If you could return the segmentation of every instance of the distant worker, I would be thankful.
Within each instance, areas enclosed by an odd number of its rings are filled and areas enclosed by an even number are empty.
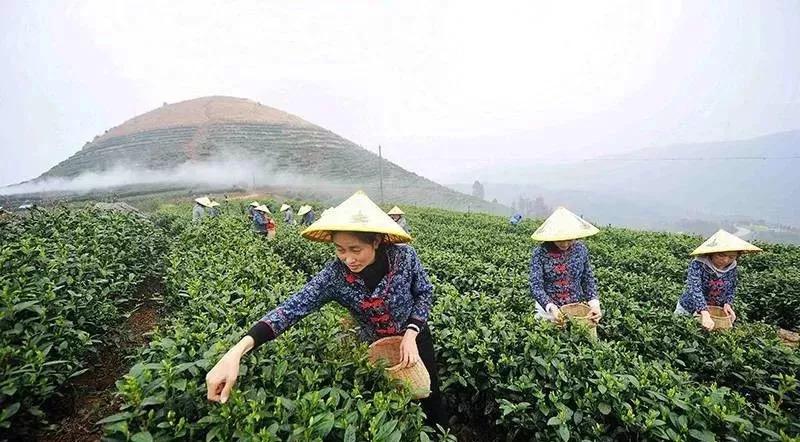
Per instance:
[[[315,219],[315,215],[313,209],[310,205],[301,206],[297,214],[302,218],[301,224],[308,226],[314,223]]]
[[[405,213],[397,206],[394,206],[387,214],[407,233],[410,233],[410,228],[405,217]]]
[[[280,211],[283,212],[284,220],[284,222],[288,225],[295,225],[294,217],[294,213],[292,208],[290,205],[286,204],[282,204],[281,208],[280,206]]]
[[[254,209],[260,205],[258,201],[254,201],[249,204],[247,208],[247,212],[248,218],[252,220],[254,215]]]
[[[708,306],[721,307],[730,318],[731,324],[735,321],[736,315],[732,306],[734,299],[738,276],[737,259],[744,253],[760,252],[761,249],[747,242],[724,230],[719,230],[689,255],[695,257],[688,266],[685,289],[676,306],[675,314],[699,314],[702,326],[708,330],[713,330],[715,324],[709,312]]]
[[[258,205],[253,212],[253,229],[255,233],[266,235],[270,240],[275,238],[276,230],[276,225],[269,209],[266,205]]]
[[[258,209],[265,208],[265,206],[259,205],[260,206],[253,207],[251,211],[252,213],[251,219],[252,223],[252,229],[255,233],[266,234],[266,218],[264,213]]]
[[[509,218],[509,222],[512,226],[516,226],[522,221],[523,217],[522,213],[517,212]]]
[[[561,307],[568,304],[579,303],[587,303],[590,310],[589,319],[595,323],[599,322],[602,315],[596,284],[589,258],[589,250],[583,242],[575,240],[597,234],[599,230],[594,226],[563,207],[558,207],[534,233],[531,238],[537,241],[543,241],[541,245],[534,247],[530,265],[530,285],[531,295],[535,299],[536,317],[556,321],[561,319]]]
[[[194,200],[196,204],[194,205],[192,213],[192,220],[195,222],[199,222],[206,214],[205,209],[210,207],[211,203],[210,199],[207,197],[202,197]]]
[[[220,203],[219,203],[215,201],[211,201],[210,206],[209,204],[208,216],[214,218],[216,218],[220,216],[220,208],[219,210]]]

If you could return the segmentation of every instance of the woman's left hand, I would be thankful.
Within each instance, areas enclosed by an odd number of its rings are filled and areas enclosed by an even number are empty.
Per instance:
[[[602,311],[599,305],[593,305],[595,306],[590,306],[589,317],[589,319],[595,323],[599,323],[600,320],[602,316]]]
[[[405,333],[401,342],[400,349],[400,359],[399,368],[405,368],[413,366],[420,360],[416,339],[418,332],[408,329]]]
[[[724,304],[723,309],[725,313],[729,315],[731,319],[731,323],[735,322],[736,318],[736,315],[731,305],[729,304]]]

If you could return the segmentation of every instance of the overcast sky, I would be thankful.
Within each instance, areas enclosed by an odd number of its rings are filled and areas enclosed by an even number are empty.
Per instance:
[[[463,169],[526,159],[577,159],[676,142],[736,139],[800,127],[800,1],[545,2],[317,1],[0,1],[0,185],[33,178],[80,149],[84,143],[109,128],[160,105],[208,95],[228,95],[248,98],[293,113],[375,151],[381,143],[389,159],[433,179],[445,182],[460,178]]]

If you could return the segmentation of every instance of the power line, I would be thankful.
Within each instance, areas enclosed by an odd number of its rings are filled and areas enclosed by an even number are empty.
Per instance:
[[[497,160],[538,161],[547,162],[553,164],[567,164],[579,162],[606,161],[627,161],[631,162],[652,161],[704,161],[711,160],[734,161],[760,161],[783,160],[793,160],[800,159],[800,155],[778,156],[739,156],[717,157],[712,156],[708,157],[606,157],[576,158],[564,157],[557,162],[553,162],[554,157],[528,157],[520,155],[500,155],[493,154],[485,156],[475,156],[467,155],[449,156],[445,155],[427,156],[417,156],[416,159],[437,160],[453,160],[484,161],[488,159]]]
[[[741,160],[775,160],[800,159],[800,155],[794,155],[792,156],[782,156],[772,157],[750,156],[726,157],[666,157],[644,158],[596,158],[579,160],[584,162],[593,161],[695,161],[718,160],[732,160],[736,161]]]

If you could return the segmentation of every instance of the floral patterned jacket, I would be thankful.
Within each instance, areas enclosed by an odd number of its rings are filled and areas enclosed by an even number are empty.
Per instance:
[[[685,290],[679,300],[680,305],[688,312],[695,313],[707,309],[707,305],[720,306],[733,303],[738,277],[738,268],[734,268],[724,273],[719,274],[702,262],[696,259],[689,264]]]
[[[532,297],[545,309],[550,302],[559,307],[569,303],[582,302],[598,299],[596,282],[589,259],[588,249],[582,241],[575,241],[567,251],[562,251],[550,243],[541,244],[533,249],[530,267],[530,289]]]
[[[369,292],[360,276],[352,272],[338,259],[331,261],[299,291],[279,306],[265,315],[254,327],[249,334],[254,337],[257,345],[266,340],[273,339],[306,316],[322,307],[326,302],[335,301],[349,310],[360,326],[361,338],[368,343],[383,337],[403,334],[410,323],[422,328],[427,322],[432,301],[433,287],[414,249],[407,245],[389,245],[384,248],[388,261],[388,272],[373,291]]]

